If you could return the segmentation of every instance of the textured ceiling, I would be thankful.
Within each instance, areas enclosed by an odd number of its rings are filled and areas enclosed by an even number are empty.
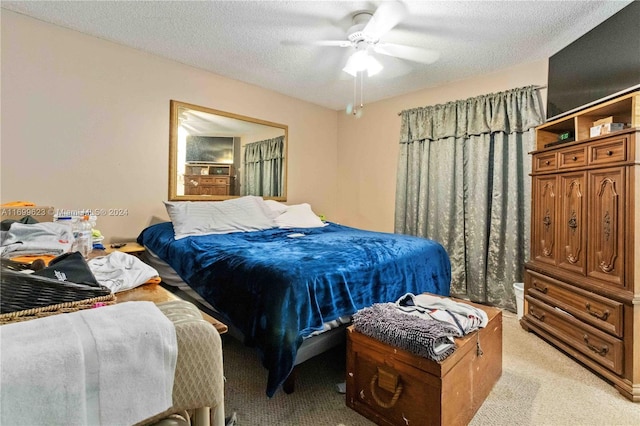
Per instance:
[[[2,1],[2,8],[98,37],[333,109],[343,109],[353,98],[353,78],[341,70],[353,48],[303,45],[308,42],[345,39],[354,11],[375,10],[381,2],[343,1],[30,1]],[[386,67],[381,73],[365,81],[365,103],[383,99],[549,57],[630,3],[625,1],[405,1],[409,15],[383,37],[382,41],[439,50],[441,55],[437,62],[427,65],[382,55],[377,57]]]

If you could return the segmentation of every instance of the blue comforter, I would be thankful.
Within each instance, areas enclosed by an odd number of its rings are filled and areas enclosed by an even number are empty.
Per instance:
[[[449,257],[441,245],[432,240],[404,235],[366,231],[332,223],[322,228],[292,229],[271,229],[263,231],[196,236],[175,240],[172,224],[168,222],[147,227],[139,236],[138,242],[146,246],[176,270],[183,280],[244,333],[248,343],[258,347],[264,367],[269,371],[266,395],[272,396],[293,369],[297,351],[305,336],[322,328],[323,323],[355,312],[374,303],[395,301],[408,292],[416,294],[427,292],[448,296],[451,276]]]

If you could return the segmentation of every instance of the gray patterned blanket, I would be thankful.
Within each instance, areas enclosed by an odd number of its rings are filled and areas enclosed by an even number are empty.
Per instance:
[[[353,315],[353,321],[354,329],[359,332],[382,342],[408,351],[417,355],[436,361],[442,361],[454,352],[456,347],[454,337],[461,337],[459,329],[451,324],[432,319],[426,319],[402,312],[392,303],[378,303],[359,311]]]

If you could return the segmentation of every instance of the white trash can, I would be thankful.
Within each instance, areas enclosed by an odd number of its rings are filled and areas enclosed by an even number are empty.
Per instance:
[[[513,285],[515,297],[516,301],[517,315],[518,320],[522,319],[524,307],[524,283],[520,283],[516,282]]]

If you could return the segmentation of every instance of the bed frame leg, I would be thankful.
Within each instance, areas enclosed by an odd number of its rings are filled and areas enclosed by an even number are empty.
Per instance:
[[[295,388],[295,381],[297,373],[297,367],[294,367],[292,371],[288,377],[287,377],[282,386],[283,390],[286,394],[290,394],[294,392]]]

